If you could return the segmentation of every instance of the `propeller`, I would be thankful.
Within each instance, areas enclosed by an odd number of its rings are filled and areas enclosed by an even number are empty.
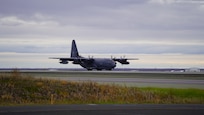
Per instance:
[[[116,57],[112,55],[111,54],[111,59],[115,59]]]
[[[126,56],[124,55],[119,57],[122,59],[125,59]]]
[[[88,58],[94,58],[94,56],[90,56],[89,54]]]

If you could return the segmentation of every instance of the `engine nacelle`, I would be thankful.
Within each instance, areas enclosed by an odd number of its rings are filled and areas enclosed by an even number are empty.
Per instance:
[[[129,64],[129,62],[125,59],[121,59],[117,61],[120,62],[122,64]]]
[[[125,61],[127,62],[122,62],[122,64],[129,64],[129,62]]]
[[[62,60],[58,63],[63,64],[68,64],[68,61],[66,60]]]
[[[71,63],[76,64],[80,64],[80,61],[79,60],[75,60]]]

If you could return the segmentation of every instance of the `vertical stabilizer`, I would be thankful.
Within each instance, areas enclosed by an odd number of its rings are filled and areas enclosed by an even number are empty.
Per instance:
[[[79,55],[75,41],[74,39],[72,42],[71,55],[71,57],[79,57]]]

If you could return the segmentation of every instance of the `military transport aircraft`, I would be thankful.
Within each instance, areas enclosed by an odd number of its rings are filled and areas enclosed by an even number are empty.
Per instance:
[[[90,71],[91,70],[95,69],[98,70],[111,70],[115,68],[116,66],[116,62],[118,62],[122,64],[128,64],[130,63],[126,60],[139,60],[136,58],[130,58],[132,59],[124,58],[94,58],[92,57],[86,58],[79,55],[75,41],[74,39],[72,42],[71,53],[71,57],[67,58],[59,58],[53,57],[49,59],[58,59],[61,61],[58,63],[63,64],[68,64],[68,61],[74,61],[71,63],[76,64],[78,64]]]

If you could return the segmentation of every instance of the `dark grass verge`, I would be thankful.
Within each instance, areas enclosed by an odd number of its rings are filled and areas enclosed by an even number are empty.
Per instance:
[[[91,81],[87,82],[80,82],[66,81],[43,79],[30,77],[32,76],[23,75],[17,70],[15,70],[9,74],[0,74],[0,105],[16,105],[39,104],[88,104],[136,104],[140,103],[161,104],[204,104],[204,90],[198,89],[183,89],[161,88],[146,88],[128,87],[116,85],[112,84],[112,85],[99,84]]]

